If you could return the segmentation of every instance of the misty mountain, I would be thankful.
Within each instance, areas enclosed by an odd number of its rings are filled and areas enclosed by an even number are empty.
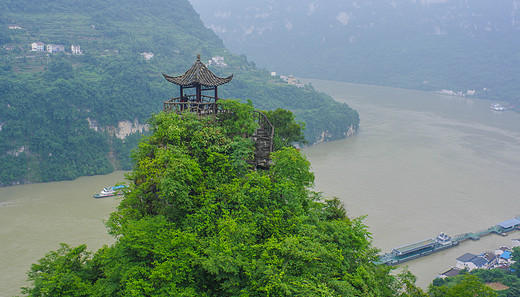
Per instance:
[[[214,2],[203,0],[190,0],[207,26],[215,31],[224,41],[227,48],[238,53],[244,53],[261,67],[278,72],[308,77],[429,90],[450,89],[465,91],[473,88],[480,97],[509,100],[520,98],[520,88],[517,83],[520,78],[520,40],[518,36],[520,32],[520,1],[509,0],[499,1],[473,0],[439,0],[345,1],[331,0],[299,1],[291,0],[269,1],[249,1],[225,0]]]

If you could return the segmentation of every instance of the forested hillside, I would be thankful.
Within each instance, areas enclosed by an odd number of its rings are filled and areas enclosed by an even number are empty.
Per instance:
[[[246,161],[252,157],[254,146],[252,139],[242,137],[258,127],[249,114],[255,107],[229,100],[224,107],[230,113],[220,113],[216,118],[199,118],[189,114],[161,113],[152,119],[152,135],[140,143],[134,169],[128,176],[128,190],[117,211],[112,214],[108,225],[117,242],[92,253],[87,252],[85,244],[74,248],[64,245],[57,251],[51,252],[32,266],[29,275],[30,284],[23,292],[31,296],[425,296],[414,284],[414,277],[406,271],[392,276],[390,267],[373,264],[378,252],[371,246],[369,233],[361,218],[348,218],[339,199],[328,199],[313,191],[314,177],[309,163],[299,151],[291,147],[281,147],[272,154],[273,164],[268,170],[252,170]]]
[[[215,2],[200,0],[191,0],[208,27],[212,28],[226,43],[226,47],[232,51],[246,54],[260,65],[274,71],[306,77],[437,91],[447,89],[465,93],[469,90],[475,90],[475,95],[483,98],[516,101],[520,98],[520,86],[516,83],[520,78],[520,43],[518,37],[520,30],[519,2],[515,0],[494,1],[480,0],[424,0],[420,1],[398,0],[366,1],[315,0],[311,1],[284,0],[276,1],[250,1],[226,0]]]
[[[162,101],[178,96],[178,87],[163,80],[161,73],[180,75],[195,62],[196,54],[200,53],[206,62],[214,56],[223,56],[228,66],[224,68],[210,67],[217,75],[235,74],[233,81],[220,89],[219,97],[251,99],[259,109],[285,108],[293,111],[298,119],[307,123],[306,138],[310,143],[344,137],[350,127],[357,128],[359,120],[357,113],[344,104],[336,103],[328,96],[309,88],[296,88],[272,77],[265,71],[259,70],[244,56],[236,56],[227,52],[221,40],[210,30],[205,28],[198,15],[186,0],[122,1],[7,1],[0,3],[0,144],[0,185],[69,179],[84,175],[108,173],[115,169],[131,169],[129,154],[139,138],[138,131],[118,139],[119,125],[124,121],[140,132],[151,114],[162,110]],[[42,43],[43,51],[32,50],[32,43]],[[58,48],[55,52],[46,52],[48,45]],[[72,53],[72,45],[80,47],[80,52]]]

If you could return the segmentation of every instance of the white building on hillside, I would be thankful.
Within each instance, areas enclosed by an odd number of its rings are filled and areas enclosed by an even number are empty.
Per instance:
[[[38,51],[43,52],[44,50],[44,44],[40,42],[33,42],[31,45],[31,51]]]
[[[215,56],[210,60],[208,61],[208,65],[213,65],[217,67],[226,67],[228,66],[227,63],[224,62],[224,57],[220,56]]]
[[[144,52],[140,54],[146,59],[144,60],[149,60],[153,58],[154,57],[154,53],[152,52]]]
[[[63,52],[65,51],[65,49],[63,45],[47,44],[46,47],[46,51],[50,53]]]
[[[72,54],[81,54],[82,52],[79,45],[71,45],[71,50]]]

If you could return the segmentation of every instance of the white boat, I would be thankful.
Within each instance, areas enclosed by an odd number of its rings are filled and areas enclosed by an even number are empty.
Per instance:
[[[116,186],[105,188],[98,194],[96,194],[95,193],[94,198],[102,198],[120,195],[124,194],[123,193],[122,191],[125,186],[123,185],[119,185],[121,186]]]
[[[443,232],[441,232],[435,239],[437,243],[438,243],[444,246],[445,245],[452,244],[452,238],[450,236]]]
[[[499,104],[494,104],[489,107],[493,110],[498,111],[503,111],[507,109],[503,106]]]

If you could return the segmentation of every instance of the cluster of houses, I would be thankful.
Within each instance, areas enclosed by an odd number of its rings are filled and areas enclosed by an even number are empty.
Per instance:
[[[44,51],[51,53],[65,52],[65,49],[64,45],[50,44],[45,44],[41,42],[35,42],[31,43],[31,51],[45,52]],[[81,49],[79,45],[71,45],[71,50],[72,54],[80,54],[82,53]]]
[[[493,251],[488,251],[478,255],[467,253],[457,258],[456,266],[445,272],[439,274],[439,278],[451,277],[459,274],[461,270],[465,269],[469,271],[476,269],[493,269],[497,268],[502,269],[509,269],[510,265],[514,263],[512,259],[512,248],[515,247],[520,246],[520,239],[513,239],[511,248],[503,246]]]
[[[211,60],[209,60],[207,66],[212,66],[224,68],[228,66],[227,63],[224,62],[224,57],[220,56],[213,56]]]
[[[299,88],[304,88],[304,85],[293,75],[285,76],[287,75],[280,75],[280,78],[284,81],[288,83],[289,85],[293,85]],[[271,76],[277,76],[277,73],[275,72],[271,72]]]

